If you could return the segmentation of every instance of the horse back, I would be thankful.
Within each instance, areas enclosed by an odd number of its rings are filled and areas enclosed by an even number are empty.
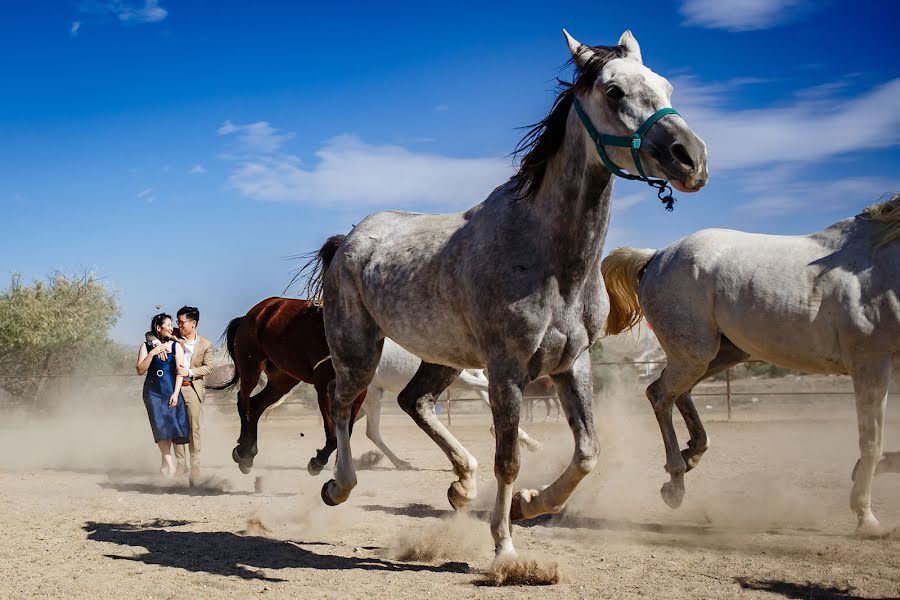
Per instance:
[[[243,332],[244,339],[257,347],[262,358],[294,378],[312,384],[316,364],[329,355],[321,306],[307,300],[273,297],[260,302],[249,311],[245,320],[247,326],[239,329],[239,335]]]

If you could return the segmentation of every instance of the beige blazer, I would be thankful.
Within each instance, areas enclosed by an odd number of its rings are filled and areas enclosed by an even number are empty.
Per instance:
[[[193,373],[192,385],[202,403],[205,391],[203,383],[204,377],[212,372],[213,348],[212,343],[198,334],[195,344],[194,350],[189,367]]]

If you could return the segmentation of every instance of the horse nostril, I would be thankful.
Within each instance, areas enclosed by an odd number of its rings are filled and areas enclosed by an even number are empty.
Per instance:
[[[676,142],[670,148],[672,156],[679,162],[687,166],[690,170],[694,170],[695,166],[693,160],[685,147],[681,144]]]

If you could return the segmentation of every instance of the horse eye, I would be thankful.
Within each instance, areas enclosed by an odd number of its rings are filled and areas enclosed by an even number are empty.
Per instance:
[[[623,98],[625,94],[623,90],[616,86],[610,86],[606,91],[606,95],[613,100],[619,100]]]

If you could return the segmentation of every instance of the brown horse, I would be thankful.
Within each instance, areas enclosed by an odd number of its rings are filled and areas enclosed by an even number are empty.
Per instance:
[[[326,441],[325,446],[309,461],[308,470],[313,476],[321,472],[336,447],[336,442],[327,392],[328,385],[335,377],[325,334],[321,306],[309,301],[274,297],[259,302],[245,316],[232,319],[225,332],[227,350],[235,364],[232,379],[222,385],[209,387],[220,390],[233,388],[239,384],[237,407],[242,429],[236,446],[231,455],[243,473],[249,473],[257,452],[258,422],[267,409],[275,405],[300,382],[311,383],[316,390],[319,408],[323,417]],[[353,402],[352,413],[354,422],[367,393],[364,389]],[[254,396],[250,396],[265,371],[267,378],[266,387]]]

